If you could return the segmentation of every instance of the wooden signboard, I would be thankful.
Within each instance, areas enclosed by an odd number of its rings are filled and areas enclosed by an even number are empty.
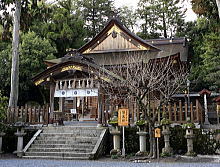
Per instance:
[[[155,138],[160,138],[161,136],[161,129],[160,128],[156,128],[155,131]]]
[[[121,109],[119,109],[118,112],[118,125],[121,126],[128,126],[129,122],[129,110],[125,108]]]

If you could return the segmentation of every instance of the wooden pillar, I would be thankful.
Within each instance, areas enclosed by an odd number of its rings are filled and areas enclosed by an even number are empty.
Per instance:
[[[187,121],[188,117],[188,105],[185,101],[185,121]]]
[[[196,101],[196,120],[199,124],[200,119],[199,112],[199,102],[197,98]]]
[[[50,113],[49,118],[51,121],[53,119],[54,107],[54,99],[55,87],[55,83],[51,82],[50,85],[50,112],[49,115]]]
[[[102,95],[100,91],[100,90],[99,88],[98,101],[98,126],[97,124],[98,127],[102,126]]]
[[[182,102],[183,101],[179,100],[179,119],[181,123],[183,121],[182,117],[183,119],[182,106]]]
[[[174,111],[174,120],[176,124],[177,121],[177,106],[175,102],[174,105],[174,109],[173,107]]]
[[[77,97],[73,97],[73,109],[75,109],[76,113],[76,119],[78,122],[79,116],[79,114],[77,110]]]
[[[193,106],[192,102],[190,103],[190,107],[191,119],[192,124],[194,121],[194,116],[193,111],[194,113]]]

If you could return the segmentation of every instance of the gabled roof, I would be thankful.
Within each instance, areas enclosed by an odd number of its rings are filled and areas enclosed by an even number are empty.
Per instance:
[[[90,41],[80,48],[78,50],[79,53],[84,54],[100,53],[113,52],[133,51],[137,51],[142,50],[140,51],[146,50],[157,51],[161,51],[160,49],[148,43],[128,30],[127,28],[123,26],[121,22],[115,18],[112,18],[102,30],[99,34],[98,34]]]
[[[185,37],[180,37],[182,38],[167,38],[153,39],[149,39],[145,40],[146,42],[151,44],[153,45],[157,45],[155,46],[160,45],[175,44],[183,44],[181,45],[185,46],[187,41]]]
[[[59,74],[64,73],[70,70],[75,71],[82,71],[88,73],[92,73],[90,74],[95,75],[99,78],[107,82],[108,82],[114,79],[119,80],[123,80],[121,77],[108,70],[97,64],[90,59],[82,55],[77,55],[71,56],[71,52],[70,54],[66,55],[60,62],[51,66],[42,72],[33,77],[32,80],[35,84],[35,85],[39,85],[48,82],[48,80],[51,76],[52,78],[56,75]]]

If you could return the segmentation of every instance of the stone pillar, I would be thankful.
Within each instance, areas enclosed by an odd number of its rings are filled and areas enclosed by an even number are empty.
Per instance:
[[[27,135],[26,134],[25,132],[24,134],[24,129],[22,128],[21,130],[17,129],[17,132],[14,134],[18,137],[17,146],[17,150],[13,153],[17,154],[18,157],[22,157],[23,155],[23,136]]]
[[[4,132],[0,132],[0,154],[3,153],[2,148],[2,139],[5,134]]]
[[[171,133],[169,127],[169,125],[163,125],[163,126],[162,130],[163,128],[162,133],[164,136],[164,140],[165,146],[162,150],[162,153],[165,153],[172,154],[172,150],[173,151],[171,147],[170,146],[170,139],[169,138]]]
[[[136,154],[136,156],[142,156],[147,154],[146,149],[146,138],[147,132],[143,131],[140,131],[136,133],[139,135],[139,150]]]
[[[186,155],[191,156],[195,156],[195,152],[193,150],[193,137],[194,139],[193,129],[192,128],[188,128],[186,129],[186,133],[185,137],[187,140],[187,151]]]
[[[113,148],[110,152],[111,155],[116,155],[114,154],[121,155],[120,146],[120,135],[121,133],[117,125],[110,133],[113,135]]]
[[[206,125],[210,125],[210,123],[208,119],[208,113],[207,100],[207,95],[205,92],[204,97],[204,101],[205,115],[205,120],[204,124]]]

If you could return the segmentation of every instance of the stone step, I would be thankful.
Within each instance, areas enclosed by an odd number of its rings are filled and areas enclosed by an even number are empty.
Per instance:
[[[84,148],[93,149],[94,147],[94,145],[91,145],[90,143],[88,144],[74,144],[76,145],[72,144],[74,145],[68,144],[34,144],[30,147],[33,148]]]
[[[74,137],[80,136],[85,137],[99,137],[101,132],[95,133],[59,133],[55,132],[53,133],[49,132],[51,133],[44,133],[46,132],[42,133],[41,132],[40,136],[45,137],[50,137],[59,136]]]
[[[78,141],[76,142],[81,141],[97,141],[98,139],[98,137],[85,137],[81,136],[73,137],[59,136],[56,136],[52,137],[38,137],[37,140],[43,140],[47,141],[50,140],[54,140],[61,141],[59,140],[72,141]]]
[[[95,140],[91,141],[93,140],[88,140],[90,141],[86,140],[85,141],[81,140],[78,141],[74,140],[76,141],[72,140],[71,141],[69,140],[37,140],[33,143],[40,144],[72,144],[70,145],[79,144],[96,144],[97,141]]]
[[[87,153],[92,152],[93,149],[81,148],[31,148],[27,151],[30,152],[74,152]]]
[[[89,160],[89,157],[88,156],[84,157],[86,156],[82,157],[68,157],[54,156],[24,156],[21,158],[32,159],[46,159],[61,160]]]
[[[85,126],[86,127],[82,127],[78,126],[80,127],[70,126],[58,126],[56,127],[43,127],[43,131],[60,131],[65,132],[63,131],[75,132],[79,132],[88,131],[97,132],[102,130],[102,128],[91,127]]]
[[[27,152],[26,151],[25,156],[52,156],[67,157],[89,157],[91,153],[85,153],[69,152]]]

